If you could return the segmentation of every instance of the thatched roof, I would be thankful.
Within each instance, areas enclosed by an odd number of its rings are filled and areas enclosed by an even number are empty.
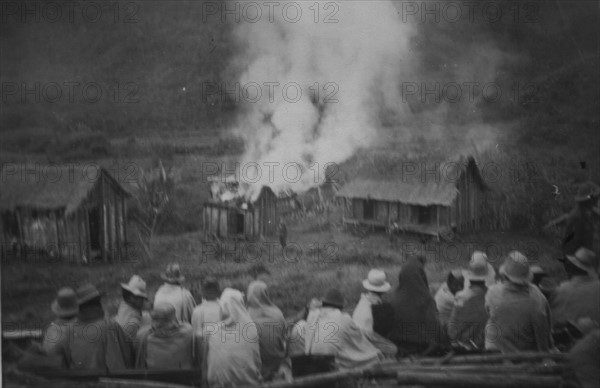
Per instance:
[[[13,211],[17,208],[26,208],[38,210],[64,210],[67,215],[75,211],[81,204],[99,181],[102,173],[116,182],[104,168],[84,168],[76,166],[60,165],[51,166],[39,165],[26,166],[21,164],[16,166],[6,166],[1,170],[2,188],[0,192],[0,211]],[[127,191],[117,183],[125,195],[128,195]]]
[[[474,158],[468,158],[457,161],[445,162],[432,166],[427,166],[427,169],[418,167],[416,172],[412,170],[408,173],[401,177],[392,177],[388,179],[357,178],[343,186],[337,194],[338,197],[348,198],[369,199],[425,206],[434,205],[450,206],[459,193],[457,186],[460,176],[472,168],[475,180],[482,189],[487,188],[481,177]]]

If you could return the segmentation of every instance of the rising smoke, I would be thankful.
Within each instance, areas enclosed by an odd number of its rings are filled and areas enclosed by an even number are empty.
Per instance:
[[[255,101],[245,103],[234,132],[244,138],[247,149],[241,160],[242,165],[256,164],[261,170],[260,180],[253,179],[254,194],[262,184],[269,185],[276,192],[287,189],[301,192],[322,182],[325,177],[323,169],[328,163],[341,164],[361,150],[412,141],[417,137],[430,141],[452,137],[461,143],[455,150],[472,152],[473,141],[469,138],[484,139],[487,147],[493,142],[493,127],[482,125],[479,112],[472,113],[476,101],[467,101],[469,106],[461,111],[451,104],[437,103],[413,108],[421,103],[419,92],[406,97],[404,85],[412,81],[420,87],[425,82],[457,82],[486,79],[493,80],[501,55],[485,42],[477,42],[478,47],[486,48],[471,55],[435,52],[441,50],[452,50],[451,42],[444,43],[443,32],[433,37],[442,40],[428,52],[427,42],[421,41],[421,47],[417,47],[424,25],[400,18],[398,5],[389,0],[335,2],[336,9],[328,8],[332,2],[293,2],[302,7],[302,16],[294,23],[277,16],[273,21],[262,19],[257,23],[240,23],[234,33],[241,49],[232,67],[237,69],[237,79],[241,85],[262,85],[262,96]],[[420,63],[431,53],[450,57],[448,61],[431,70]],[[264,164],[278,163],[279,170],[272,176],[266,173]],[[286,164],[300,167],[303,173],[299,179],[295,168],[287,169],[288,176],[281,171]],[[455,121],[450,115],[457,113],[463,117]],[[474,47],[468,46],[460,50],[469,53]],[[317,3],[321,12],[317,15],[315,11]],[[481,93],[473,97],[481,100]]]

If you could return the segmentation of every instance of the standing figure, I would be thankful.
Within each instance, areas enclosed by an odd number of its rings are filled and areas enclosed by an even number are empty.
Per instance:
[[[281,246],[283,250],[287,244],[287,236],[288,234],[287,227],[283,219],[283,217],[281,217],[278,225],[277,232],[278,230],[278,235]]]
[[[163,303],[171,303],[175,308],[177,318],[180,322],[191,323],[191,319],[193,311],[196,305],[195,301],[190,291],[185,288],[181,285],[185,279],[181,274],[180,268],[179,264],[172,263],[167,266],[165,273],[161,274],[161,277],[165,282],[157,291],[154,298],[154,306]]]
[[[565,228],[562,241],[563,261],[569,255],[574,254],[576,250],[581,247],[585,247],[594,251],[600,250],[600,230],[599,226],[600,214],[600,210],[597,205],[600,194],[600,187],[592,182],[586,182],[579,185],[577,192],[574,199],[576,203],[575,207],[568,213],[561,216],[547,224],[546,228],[560,224],[565,224]]]

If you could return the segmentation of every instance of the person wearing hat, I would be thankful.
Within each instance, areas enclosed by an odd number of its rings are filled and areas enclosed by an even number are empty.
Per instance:
[[[481,259],[474,258],[470,263],[468,270],[463,272],[466,281],[469,285],[468,288],[458,293],[449,320],[447,331],[450,342],[455,347],[473,351],[476,350],[483,350],[485,343],[485,327],[489,317],[485,305],[485,297],[487,290],[486,282],[490,280],[490,266],[485,258]]]
[[[174,306],[168,303],[158,303],[153,309],[151,313],[152,324],[150,329],[140,334],[137,349],[136,368],[143,369],[190,369],[193,365],[193,330],[190,324],[186,323],[181,323],[177,320]]]
[[[154,298],[154,306],[163,303],[170,303],[175,307],[177,319],[181,322],[191,323],[192,316],[196,303],[190,291],[181,285],[185,278],[182,276],[179,264],[175,263],[170,263],[167,267],[165,273],[161,274],[161,277],[165,282],[157,291]]]
[[[577,320],[581,318],[588,317],[595,321],[600,323],[600,282],[596,270],[596,255],[589,249],[581,247],[572,255],[567,255],[563,264],[569,280],[562,282],[551,296],[550,300],[553,322],[558,325],[563,324],[570,320]]]
[[[195,360],[201,362],[202,374],[204,380],[207,375],[207,345],[203,337],[205,331],[207,327],[212,327],[223,319],[221,306],[219,299],[221,292],[218,280],[213,277],[206,277],[201,284],[202,292],[202,300],[201,304],[195,307],[193,312],[191,321],[194,334],[194,348]]]
[[[76,289],[77,301],[79,308],[77,319],[73,326],[73,334],[61,338],[52,352],[62,357],[64,367],[68,369],[93,370],[102,370],[125,369],[133,366],[134,358],[134,351],[131,340],[118,324],[113,320],[107,319],[101,303],[102,294],[91,284],[87,283]]]
[[[496,283],[496,272],[492,265],[489,263],[487,255],[481,251],[474,251],[471,257],[469,265],[473,264],[476,266],[482,267],[485,264],[487,267],[487,276],[485,279],[486,287],[490,288],[489,287]],[[469,278],[465,276],[464,290],[469,290]]]
[[[553,346],[551,334],[551,317],[549,305],[546,299],[538,288],[531,284],[532,274],[526,256],[517,251],[511,251],[499,269],[502,281],[490,287],[485,297],[485,306],[490,316],[486,326],[485,347],[488,350],[510,353],[524,351],[549,351]]]
[[[309,315],[307,321],[305,343],[305,354],[331,355],[335,357],[335,364],[339,370],[347,370],[366,367],[376,364],[383,358],[383,354],[370,342],[358,326],[347,313],[342,312],[345,302],[344,297],[338,289],[330,288],[322,299],[322,307]]]
[[[115,320],[129,336],[130,338],[135,339],[138,331],[143,327],[148,327],[150,324],[150,317],[147,312],[143,311],[144,304],[148,299],[146,291],[146,283],[139,275],[133,275],[130,279],[128,283],[121,283],[122,297],[122,301],[120,302]]]
[[[391,284],[387,282],[385,272],[379,269],[372,269],[362,283],[363,287],[366,292],[362,293],[359,301],[353,313],[352,318],[354,321],[367,337],[386,357],[395,357],[397,350],[396,346],[388,339],[384,337],[391,331],[394,322],[393,309],[390,304],[382,300],[383,295],[391,290]]]
[[[51,305],[51,309],[56,318],[53,322],[51,322],[44,332],[44,336],[42,342],[42,348],[47,352],[54,348],[63,335],[69,335],[70,329],[75,321],[79,310],[77,302],[77,297],[75,291],[69,287],[64,287],[59,290],[55,299]]]
[[[464,276],[463,271],[459,269],[455,269],[448,272],[447,279],[438,289],[434,297],[439,321],[442,326],[446,326],[448,322],[456,301],[456,296],[458,292],[462,291],[466,282]]]
[[[568,213],[563,215],[548,223],[544,228],[547,228],[561,224],[566,224],[562,241],[563,259],[561,260],[566,260],[566,256],[574,254],[576,250],[581,247],[585,247],[596,251],[600,250],[600,210],[598,206],[598,199],[600,196],[600,187],[591,181],[587,181],[578,185],[577,192],[574,198],[575,204],[574,208]]]

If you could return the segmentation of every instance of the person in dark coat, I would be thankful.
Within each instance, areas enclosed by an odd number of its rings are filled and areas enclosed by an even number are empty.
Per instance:
[[[561,216],[547,224],[545,228],[561,224],[566,224],[562,241],[563,260],[565,260],[567,255],[573,255],[578,248],[585,247],[592,250],[600,249],[598,225],[600,218],[600,210],[597,205],[600,194],[600,187],[592,182],[586,182],[579,185],[575,199],[576,205],[570,212]]]
[[[105,315],[101,302],[102,294],[91,284],[85,284],[76,290],[79,309],[77,320],[73,327],[73,331],[70,335],[62,337],[50,353],[58,355],[62,360],[64,368],[69,369],[100,370],[113,370],[131,368],[135,361],[133,343],[120,325],[113,320],[109,320]]]
[[[395,324],[388,337],[398,346],[398,356],[403,357],[416,354],[428,354],[446,344],[446,337],[438,320],[435,301],[430,294],[426,277],[423,266],[424,260],[419,257],[411,260],[401,268],[398,278],[399,283],[396,289],[390,294],[389,302],[394,310]]]
[[[487,290],[486,281],[490,276],[490,268],[485,260],[470,262],[469,269],[463,273],[469,284],[470,287],[458,293],[456,299],[455,304],[450,315],[448,326],[448,335],[451,342],[454,347],[471,351],[482,351],[485,346],[485,329],[489,316],[485,307],[485,297]]]

